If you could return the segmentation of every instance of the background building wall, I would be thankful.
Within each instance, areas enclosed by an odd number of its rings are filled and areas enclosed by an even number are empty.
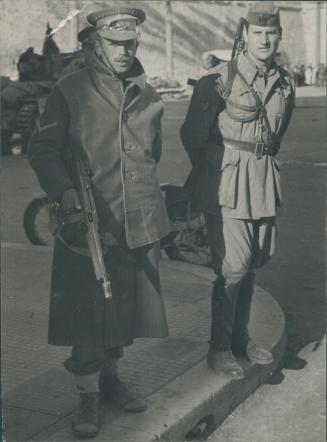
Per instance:
[[[15,77],[17,59],[28,47],[33,46],[36,53],[41,53],[47,22],[54,28],[72,9],[79,9],[86,5],[81,14],[74,18],[56,33],[54,39],[62,52],[70,52],[79,47],[76,38],[77,31],[86,25],[86,15],[94,10],[115,5],[131,4],[146,9],[147,19],[143,26],[143,33],[139,53],[149,76],[167,77],[168,68],[166,59],[165,34],[165,19],[166,15],[165,0],[137,0],[132,1],[110,0],[97,1],[77,0],[0,0],[0,5],[2,16],[0,31],[0,56],[1,74]],[[246,15],[248,4],[254,2],[238,1],[204,1],[172,0],[173,22],[173,31],[174,77],[182,83],[189,77],[196,76],[200,71],[203,52],[215,49],[231,49],[237,24],[238,18]],[[320,62],[326,63],[326,2],[310,1],[276,1],[281,7],[281,20],[283,28],[283,39],[279,49],[285,52],[290,62],[296,62],[316,64]]]

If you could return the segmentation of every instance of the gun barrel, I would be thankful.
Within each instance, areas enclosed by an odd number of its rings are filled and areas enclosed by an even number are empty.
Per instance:
[[[85,220],[88,231],[87,236],[89,249],[95,274],[97,281],[101,282],[103,289],[105,298],[108,299],[112,298],[112,293],[111,289],[110,276],[107,272],[104,262],[100,238],[98,228],[98,220],[94,198],[87,165],[83,160],[77,160],[77,167],[80,189],[83,209],[85,216]]]
[[[104,294],[105,298],[108,299],[112,298],[111,284],[109,280],[105,280],[107,281],[103,281],[102,286],[103,286]]]
[[[243,48],[244,44],[243,39],[243,29],[246,21],[242,16],[239,20],[235,36],[234,43],[233,45],[231,58],[233,59]]]

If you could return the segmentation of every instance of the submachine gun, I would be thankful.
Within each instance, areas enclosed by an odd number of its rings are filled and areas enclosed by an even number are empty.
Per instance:
[[[244,32],[244,26],[246,22],[246,21],[242,16],[239,20],[235,36],[232,50],[231,59],[238,56],[242,51],[244,49],[245,43],[243,32]]]
[[[74,157],[81,200],[82,208],[84,214],[85,222],[87,229],[86,235],[88,246],[94,269],[96,278],[102,285],[105,298],[112,298],[110,276],[107,272],[103,258],[103,253],[99,233],[98,226],[99,222],[97,213],[95,203],[90,175],[90,170],[87,162],[81,158],[75,151],[74,153]]]

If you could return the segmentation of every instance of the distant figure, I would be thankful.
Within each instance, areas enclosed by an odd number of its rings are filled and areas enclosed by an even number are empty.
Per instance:
[[[296,87],[300,87],[303,86],[305,80],[304,77],[303,68],[299,61],[297,63],[292,66],[292,69],[294,77],[295,85]]]
[[[317,76],[316,83],[318,87],[322,87],[326,86],[327,80],[327,70],[325,65],[321,63],[318,65],[317,72]]]
[[[48,22],[47,24],[46,37],[44,41],[42,53],[46,56],[57,55],[60,53],[59,47],[57,45],[54,41],[52,35],[50,35],[53,29],[50,26]]]
[[[313,84],[313,68],[311,64],[310,65],[309,64],[305,70],[305,82],[308,86]]]

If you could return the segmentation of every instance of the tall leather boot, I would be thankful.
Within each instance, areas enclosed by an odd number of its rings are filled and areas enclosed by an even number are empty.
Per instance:
[[[240,284],[240,281],[231,281],[226,282],[224,278],[218,277],[214,284],[212,295],[212,314],[210,346],[207,358],[208,365],[217,375],[224,375],[234,379],[244,379],[245,375],[243,370],[234,357],[231,351],[231,342],[236,303]]]
[[[270,364],[273,360],[272,354],[268,351],[253,342],[248,333],[248,325],[250,318],[251,307],[253,296],[255,275],[254,271],[249,271],[248,273],[241,283],[240,292],[236,304],[233,330],[232,337],[232,350],[234,355],[248,358],[252,363],[262,365]]]

